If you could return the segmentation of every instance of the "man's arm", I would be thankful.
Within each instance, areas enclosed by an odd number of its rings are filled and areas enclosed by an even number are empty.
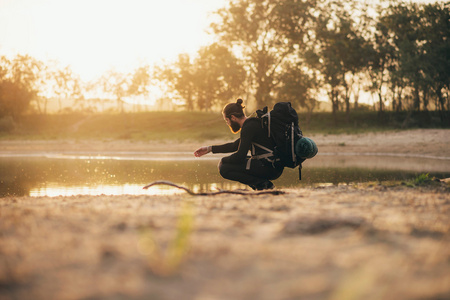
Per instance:
[[[231,143],[227,143],[222,145],[215,145],[211,147],[212,153],[228,153],[237,151],[239,147],[240,142],[240,138],[235,141]]]
[[[226,153],[235,152],[239,147],[240,139],[237,139],[235,142],[223,144],[224,145],[207,146],[201,147],[194,152],[195,157],[200,157],[206,154],[211,152],[214,153]]]
[[[252,141],[255,135],[258,126],[260,126],[259,123],[246,121],[241,131],[240,143],[238,144],[238,148],[236,152],[229,156],[223,158],[222,161],[226,163],[240,163],[245,162],[249,149],[250,151]]]

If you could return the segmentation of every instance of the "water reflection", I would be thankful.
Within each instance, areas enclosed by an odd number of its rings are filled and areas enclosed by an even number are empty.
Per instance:
[[[142,190],[142,187],[151,182],[158,180],[166,180],[184,185],[195,191],[217,189],[231,189],[245,186],[223,181],[217,171],[217,160],[191,160],[138,160],[92,159],[67,159],[25,157],[0,158],[0,196],[14,195],[19,196],[49,196],[85,194],[89,195],[108,194],[166,194],[181,193],[179,189],[162,186],[153,187],[148,190]]]
[[[91,195],[121,195],[125,194],[134,195],[143,194],[142,189],[142,185],[134,184],[112,185],[77,186],[63,187],[57,184],[55,185],[50,185],[31,189],[29,193],[30,196],[48,196],[52,197],[57,196]],[[144,194],[153,195],[170,195],[178,193],[181,193],[179,189],[162,186],[156,186]]]
[[[170,194],[183,192],[172,187],[156,186],[146,190],[141,189],[147,184],[157,180],[167,180],[187,187],[195,191],[244,188],[245,186],[222,179],[217,171],[218,156],[210,156],[206,159],[192,159],[191,154],[175,153],[161,153],[153,155],[123,153],[118,156],[116,152],[113,156],[96,156],[81,154],[48,155],[19,157],[19,156],[0,157],[0,196],[29,196],[87,195],[147,194]],[[449,160],[389,157],[321,155],[305,163],[302,173],[302,181],[298,182],[298,170],[286,169],[281,178],[275,181],[277,187],[293,187],[324,183],[334,184],[371,181],[406,180],[414,177],[421,173],[427,173],[442,178],[450,176]]]

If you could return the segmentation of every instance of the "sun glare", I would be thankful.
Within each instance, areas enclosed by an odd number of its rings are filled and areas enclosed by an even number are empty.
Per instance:
[[[195,54],[200,47],[210,43],[213,39],[206,31],[213,18],[212,12],[226,5],[227,0],[166,0],[162,1],[150,0],[0,0],[0,55],[13,56],[17,54],[28,54],[43,61],[56,60],[62,65],[70,65],[75,73],[79,74],[84,81],[98,78],[108,70],[113,69],[120,72],[130,72],[139,66],[173,60],[181,53]],[[419,2],[432,2],[427,0],[415,0]]]
[[[154,1],[132,0],[0,0],[0,55],[28,54],[42,60],[56,60],[65,65],[71,65],[72,69],[84,79],[90,80],[113,68],[121,72],[128,72],[142,64],[153,64],[165,60],[172,60],[180,53],[194,53],[202,46],[210,43],[211,38],[206,31],[211,19],[211,12],[223,6],[225,0],[176,0]]]
[[[45,196],[50,197],[84,195],[171,195],[184,193],[182,191],[176,188],[161,186],[157,186],[147,190],[143,190],[141,185],[134,184],[114,185],[81,186],[63,187],[57,185],[53,186],[51,184],[47,186],[31,189],[29,195],[32,197],[40,197]]]

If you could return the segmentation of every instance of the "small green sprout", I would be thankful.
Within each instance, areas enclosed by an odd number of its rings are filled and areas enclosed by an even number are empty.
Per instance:
[[[421,174],[417,176],[417,177],[413,179],[413,184],[417,186],[425,185],[431,183],[433,179],[429,176],[429,173],[424,174],[424,173]]]
[[[175,237],[169,243],[165,251],[153,236],[151,231],[148,227],[142,231],[139,239],[138,246],[141,253],[147,256],[148,260],[149,266],[153,273],[159,276],[164,277],[170,276],[177,272],[177,271],[186,257],[189,249],[189,239],[191,235],[193,227],[193,216],[192,209],[189,204],[184,204],[177,221],[177,225]]]

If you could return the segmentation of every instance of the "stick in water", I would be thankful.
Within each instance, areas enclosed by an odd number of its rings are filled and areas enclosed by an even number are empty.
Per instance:
[[[147,189],[153,186],[158,185],[167,185],[181,189],[185,191],[191,195],[202,196],[208,196],[222,194],[229,194],[250,195],[258,195],[267,194],[278,195],[283,194],[286,192],[276,190],[251,192],[240,191],[220,190],[216,192],[204,192],[196,193],[189,189],[185,187],[181,186],[169,181],[155,181],[143,187],[143,189]]]

